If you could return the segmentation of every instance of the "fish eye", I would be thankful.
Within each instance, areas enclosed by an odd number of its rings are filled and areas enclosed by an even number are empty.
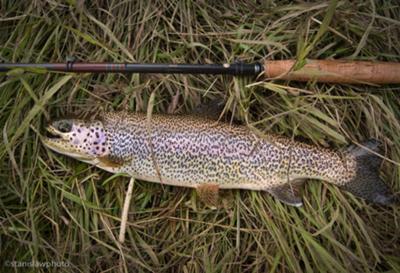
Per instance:
[[[57,122],[55,127],[61,132],[66,133],[70,132],[72,129],[72,122],[67,120],[62,120]]]

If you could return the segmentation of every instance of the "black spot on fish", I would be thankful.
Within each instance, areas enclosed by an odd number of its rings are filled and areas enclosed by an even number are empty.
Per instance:
[[[93,144],[96,145],[99,143],[95,141]]]

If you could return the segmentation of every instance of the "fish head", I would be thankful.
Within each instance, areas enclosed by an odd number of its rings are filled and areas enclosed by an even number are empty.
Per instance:
[[[46,129],[49,134],[42,140],[45,146],[58,153],[89,163],[94,163],[99,158],[107,156],[109,152],[109,148],[107,144],[107,132],[101,121],[88,121],[77,119],[59,119],[49,123]]]

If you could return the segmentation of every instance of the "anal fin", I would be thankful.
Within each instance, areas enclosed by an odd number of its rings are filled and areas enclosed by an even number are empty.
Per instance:
[[[216,184],[206,183],[208,184],[202,184],[196,187],[197,194],[201,201],[205,203],[207,205],[217,207],[219,204],[219,186]]]
[[[304,180],[295,180],[297,181],[290,182],[282,185],[276,186],[268,190],[274,197],[278,199],[285,204],[297,207],[301,207],[303,205],[302,198],[300,195],[302,186],[303,186],[304,182]]]

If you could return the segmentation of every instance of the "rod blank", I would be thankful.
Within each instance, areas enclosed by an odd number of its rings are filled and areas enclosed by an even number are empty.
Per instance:
[[[223,64],[149,64],[127,63],[80,63],[68,62],[66,63],[43,63],[39,64],[23,63],[4,63],[0,64],[0,72],[6,72],[17,68],[30,70],[37,69],[43,69],[47,71],[72,72],[79,73],[85,73],[89,72],[94,73],[153,73],[176,74],[223,74],[240,76],[241,75],[257,75],[263,71],[263,67],[261,63],[247,64],[243,63]]]

